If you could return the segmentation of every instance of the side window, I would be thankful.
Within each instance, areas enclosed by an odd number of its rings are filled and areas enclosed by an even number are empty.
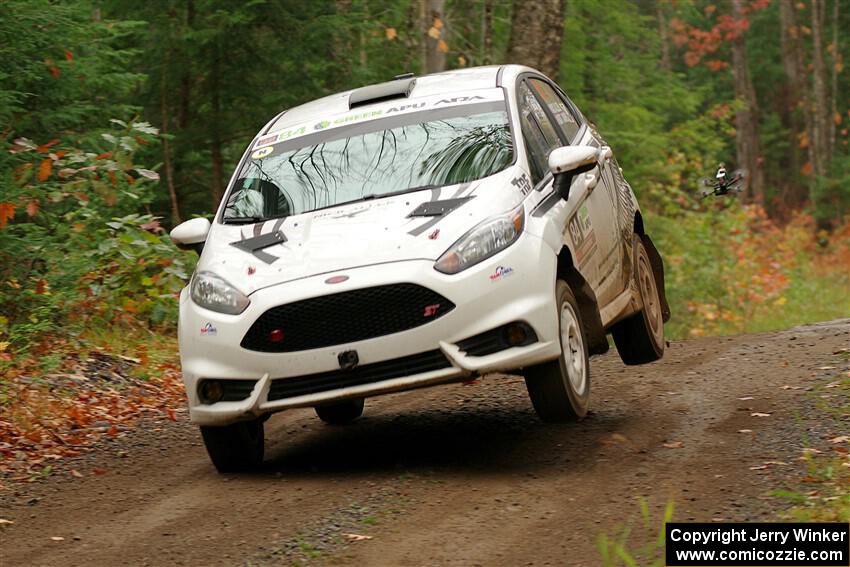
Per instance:
[[[551,150],[562,145],[554,127],[540,104],[524,81],[518,86],[518,103],[521,126],[527,152],[529,156],[529,164],[532,175],[532,181],[535,185],[545,176],[548,169],[548,155]]]
[[[550,85],[540,80],[530,78],[529,82],[540,98],[546,105],[568,140],[573,141],[580,128],[580,123],[567,106]]]

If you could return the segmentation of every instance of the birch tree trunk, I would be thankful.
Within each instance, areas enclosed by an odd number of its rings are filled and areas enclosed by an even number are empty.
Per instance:
[[[556,81],[559,73],[561,45],[564,27],[564,16],[565,0],[514,0],[510,39],[507,56],[507,62],[532,66]]]
[[[736,143],[738,166],[746,168],[749,176],[749,182],[747,192],[747,197],[758,203],[764,203],[764,184],[758,120],[758,108],[754,89],[749,72],[745,39],[744,35],[739,33],[733,41],[732,45],[733,59],[733,69],[736,97],[741,105],[736,115]],[[742,0],[732,0],[733,17],[736,21],[742,19]]]
[[[812,71],[813,79],[813,148],[816,155],[813,163],[815,175],[821,177],[827,175],[828,171],[830,154],[829,141],[829,126],[830,116],[826,86],[826,72],[822,44],[824,4],[823,0],[812,0],[811,9],[813,67]]]
[[[424,36],[425,52],[424,66],[426,74],[443,71],[446,67],[446,28],[443,13],[445,0],[421,0],[424,6]]]

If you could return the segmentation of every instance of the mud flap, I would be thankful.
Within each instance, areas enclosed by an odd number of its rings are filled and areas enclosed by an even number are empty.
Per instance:
[[[589,355],[605,354],[609,349],[607,337],[601,319],[595,294],[590,285],[574,270],[565,278],[577,300],[584,329],[585,336],[588,342]]]
[[[671,313],[670,308],[666,296],[663,261],[660,254],[648,235],[640,235],[648,256],[652,268],[658,291],[660,296],[662,311],[662,318],[664,322],[670,321]]]

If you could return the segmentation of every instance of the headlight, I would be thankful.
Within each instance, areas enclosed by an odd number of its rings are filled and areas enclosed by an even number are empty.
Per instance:
[[[244,311],[251,301],[247,297],[222,278],[208,271],[203,271],[196,274],[192,281],[191,296],[195,303],[213,311],[229,314],[238,314]]]
[[[524,209],[522,205],[516,209],[505,215],[486,220],[471,230],[451,246],[435,263],[435,269],[445,274],[455,274],[490,257],[509,246],[516,241],[522,232],[524,224]]]

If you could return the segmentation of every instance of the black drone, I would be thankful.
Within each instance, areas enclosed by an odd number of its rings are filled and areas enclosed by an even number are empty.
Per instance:
[[[742,170],[735,170],[730,177],[723,163],[721,163],[716,171],[714,179],[704,178],[702,181],[703,185],[710,188],[710,190],[701,192],[703,198],[711,196],[722,196],[731,193],[738,193],[743,192],[746,178],[746,173]]]

